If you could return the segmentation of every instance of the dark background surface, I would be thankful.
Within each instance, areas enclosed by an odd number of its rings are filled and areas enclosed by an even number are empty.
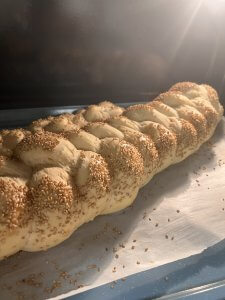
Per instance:
[[[70,105],[93,103],[106,99],[116,102],[133,101],[144,101],[152,98],[157,94],[165,90],[174,83],[180,81],[192,81],[202,83],[208,83],[216,88],[220,95],[223,103],[225,96],[225,1],[220,0],[69,0],[0,0],[0,108],[28,107]]]

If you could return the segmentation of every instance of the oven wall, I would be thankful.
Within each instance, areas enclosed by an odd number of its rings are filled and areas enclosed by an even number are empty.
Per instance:
[[[180,81],[189,81],[209,83],[217,89],[223,100],[225,95],[225,1],[221,0],[110,0],[32,0],[0,0],[0,108],[65,105],[93,103],[105,99],[116,101],[143,101],[151,99],[160,92],[165,90],[174,83]]]

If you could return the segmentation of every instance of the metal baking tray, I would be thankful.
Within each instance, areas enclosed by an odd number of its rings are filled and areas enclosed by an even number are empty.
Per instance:
[[[225,239],[223,241],[207,249],[203,252],[199,254],[146,271],[135,274],[127,277],[125,282],[120,280],[117,281],[116,288],[112,289],[110,283],[87,291],[68,298],[72,300],[113,299],[113,300],[126,299],[132,300],[147,299],[225,299]],[[33,120],[46,117],[50,115],[56,115],[64,113],[69,113],[83,108],[85,105],[81,106],[45,107],[40,108],[9,110],[0,110],[0,128],[13,128],[26,126]],[[119,105],[125,107],[131,104],[137,103],[119,103]]]
[[[47,107],[33,108],[17,109],[9,110],[11,109],[4,110],[0,110],[0,127],[1,129],[6,128],[13,128],[24,127],[30,124],[31,122],[40,118],[45,118],[49,116],[53,116],[65,113],[72,113],[77,111],[88,106],[90,104],[85,104],[87,105],[69,106]],[[137,104],[137,103],[133,102],[129,102],[125,103],[117,103],[115,104],[124,107],[128,107],[126,106]],[[139,104],[145,102],[138,102],[138,105]]]

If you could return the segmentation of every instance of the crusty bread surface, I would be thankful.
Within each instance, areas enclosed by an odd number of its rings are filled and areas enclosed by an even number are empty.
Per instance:
[[[169,91],[161,94],[151,102],[131,106],[125,109],[106,101],[89,107],[73,114],[65,114],[35,121],[26,129],[2,130],[0,134],[0,260],[21,250],[28,251],[36,251],[45,250],[58,244],[66,239],[81,225],[92,220],[99,215],[109,214],[126,208],[134,201],[140,188],[149,182],[154,175],[171,165],[180,162],[197,150],[206,141],[211,137],[223,114],[223,108],[219,101],[216,91],[208,85],[182,82],[171,87]]]

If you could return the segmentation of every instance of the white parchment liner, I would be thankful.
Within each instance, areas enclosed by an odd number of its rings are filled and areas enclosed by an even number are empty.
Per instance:
[[[203,145],[197,153],[189,157],[185,161],[171,167],[154,177],[152,181],[140,191],[134,205],[121,212],[108,216],[97,217],[94,221],[81,227],[71,238],[60,245],[45,252],[33,253],[26,253],[22,252],[0,263],[0,299],[47,299],[56,297],[60,299],[103,284],[114,281],[120,278],[199,253],[209,247],[225,238],[225,118],[220,123],[211,141]]]

